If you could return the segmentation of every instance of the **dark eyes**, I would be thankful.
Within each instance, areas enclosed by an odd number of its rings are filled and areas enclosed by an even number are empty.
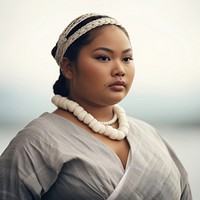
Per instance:
[[[126,57],[122,59],[126,62],[129,62],[133,60],[133,58],[131,57]]]
[[[109,61],[110,61],[109,57],[105,56],[99,56],[95,59],[97,59],[104,62]]]
[[[112,60],[108,57],[106,56],[99,56],[95,58],[100,61],[106,62]],[[134,59],[130,56],[131,57],[126,57],[121,60],[124,62],[129,62],[133,60]]]

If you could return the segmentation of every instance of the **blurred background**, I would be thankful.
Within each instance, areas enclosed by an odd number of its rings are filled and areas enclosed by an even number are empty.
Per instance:
[[[0,50],[0,75],[0,155],[13,137],[30,121],[44,112],[51,112],[56,108],[51,104],[52,86],[59,73],[59,68],[50,53],[60,34],[73,19],[86,12],[94,12],[106,14],[117,18],[126,28],[130,35],[134,51],[134,59],[136,70],[136,74],[133,86],[128,96],[121,104],[131,116],[139,118],[152,124],[166,138],[178,155],[188,172],[194,200],[200,199],[199,186],[200,177],[199,173],[200,165],[200,45],[200,1],[196,0],[120,0],[116,1],[110,0],[95,1],[91,0],[54,0],[50,1],[46,0],[1,0],[0,13],[0,37],[1,41]]]

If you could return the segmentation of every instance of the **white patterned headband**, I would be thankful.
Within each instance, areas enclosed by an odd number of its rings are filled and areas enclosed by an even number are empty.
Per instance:
[[[84,34],[95,28],[99,26],[110,24],[111,24],[123,27],[116,21],[116,20],[110,17],[106,16],[99,15],[94,13],[90,13],[81,16],[77,18],[69,24],[65,30],[61,34],[57,43],[57,47],[55,57],[55,59],[58,65],[61,66],[64,55],[70,45]],[[101,18],[93,20],[94,21],[89,22],[80,28],[76,31],[69,37],[67,37],[71,30],[73,29],[79,24],[85,20],[88,19],[94,16],[101,17]]]

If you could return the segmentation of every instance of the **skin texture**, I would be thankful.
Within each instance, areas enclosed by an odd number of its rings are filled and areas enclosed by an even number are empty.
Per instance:
[[[125,33],[119,28],[113,25],[106,25],[94,32],[95,36],[91,43],[83,47],[80,52],[78,60],[75,64],[66,58],[63,59],[62,71],[65,77],[70,80],[70,93],[69,98],[80,104],[85,110],[93,115],[98,121],[107,121],[111,119],[113,115],[113,111],[112,109],[113,105],[121,101],[127,94],[131,86],[134,76],[134,65],[132,60],[133,54],[131,45],[129,40]],[[99,134],[95,134],[89,128],[70,113],[62,110],[58,109],[56,113],[70,120],[74,123],[81,127],[105,144],[119,156],[124,167],[125,167],[129,149],[129,145],[126,139],[119,141],[114,141]],[[112,126],[116,128],[118,127],[118,121]]]

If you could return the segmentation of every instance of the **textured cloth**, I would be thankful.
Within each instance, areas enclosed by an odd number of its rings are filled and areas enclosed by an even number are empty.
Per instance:
[[[86,199],[97,200],[107,199],[116,187],[125,173],[126,169],[124,169],[120,159],[113,151],[102,142],[81,128],[64,118],[56,114],[45,113],[27,125],[11,142],[0,158],[0,200],[35,200],[39,199],[48,200],[68,200],[72,199],[82,200]],[[130,146],[130,151],[126,168],[129,166],[128,175],[116,199],[117,200],[192,200],[186,172],[172,150],[168,145],[151,126],[143,122],[129,117],[130,130],[127,139]]]

